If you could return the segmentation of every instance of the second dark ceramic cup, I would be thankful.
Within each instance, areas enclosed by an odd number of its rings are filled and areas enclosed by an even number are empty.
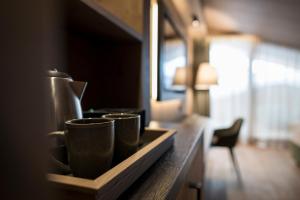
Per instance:
[[[99,118],[103,116],[103,115],[115,113],[125,113],[136,114],[140,115],[140,138],[144,133],[146,125],[147,127],[146,118],[146,112],[144,109],[130,108],[101,108],[103,109],[98,109],[94,110],[92,109],[83,113],[84,118]]]
[[[109,114],[103,115],[103,118],[107,118],[115,120],[115,146],[113,162],[115,164],[117,164],[130,156],[137,151],[138,146],[139,142],[140,122],[140,115],[135,114],[121,113],[111,113],[113,114]]]
[[[65,133],[65,139],[68,151],[69,164],[71,169],[74,176],[79,177],[93,179],[97,177],[111,168],[114,148],[114,120],[110,119],[98,118],[89,119],[76,119],[68,121],[65,124],[66,128]]]

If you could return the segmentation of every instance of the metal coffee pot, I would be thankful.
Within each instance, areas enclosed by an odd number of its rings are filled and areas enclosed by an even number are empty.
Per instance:
[[[56,70],[49,70],[47,74],[47,86],[50,93],[50,125],[51,131],[64,131],[64,125],[65,121],[72,119],[78,119],[82,118],[82,110],[80,102],[86,87],[87,82],[75,81],[67,74]]]

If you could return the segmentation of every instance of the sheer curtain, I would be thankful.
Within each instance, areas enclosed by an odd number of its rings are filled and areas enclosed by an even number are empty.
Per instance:
[[[210,50],[210,63],[217,68],[219,79],[219,85],[211,89],[210,93],[211,117],[217,127],[224,127],[228,126],[238,117],[242,117],[246,120],[241,133],[241,141],[247,141],[250,137],[262,141],[268,140],[287,139],[289,136],[289,125],[300,123],[300,51],[271,44],[263,43],[256,45],[250,41],[235,39],[216,39],[211,41]]]
[[[256,48],[252,63],[253,89],[254,102],[253,115],[253,137],[262,140],[287,139],[289,136],[289,126],[295,123],[300,123],[300,51],[295,50],[269,44],[261,44]]]

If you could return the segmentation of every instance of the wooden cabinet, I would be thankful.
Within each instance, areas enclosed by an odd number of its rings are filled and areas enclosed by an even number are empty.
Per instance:
[[[140,0],[96,0],[98,4],[108,11],[121,20],[133,29],[140,34],[144,33],[143,32],[143,16],[144,18],[143,5],[144,1]]]
[[[202,199],[203,191],[204,169],[204,154],[203,143],[204,135],[203,132],[193,151],[186,166],[187,170],[187,172],[183,181],[181,188],[177,197],[177,200],[197,200]]]
[[[148,54],[149,42],[148,32],[150,4],[148,0],[132,0],[126,1],[114,0],[110,1],[106,0],[64,0],[63,13],[64,18],[63,27],[64,33],[63,42],[64,66],[59,69],[68,73],[76,80],[88,81],[87,88],[82,100],[82,104],[83,110],[107,108],[132,108],[145,109],[148,116],[150,111],[149,72]]]
[[[190,183],[202,183],[203,179],[204,159],[203,161],[204,145],[203,147],[204,132],[208,123],[208,119],[196,115],[192,115],[177,123],[159,122],[150,122],[150,128],[157,128],[176,129],[177,131],[175,137],[174,146],[165,154],[143,175],[124,193],[122,195],[119,199],[130,199],[134,200],[145,199],[179,199],[190,200],[197,199],[197,190],[189,188]]]

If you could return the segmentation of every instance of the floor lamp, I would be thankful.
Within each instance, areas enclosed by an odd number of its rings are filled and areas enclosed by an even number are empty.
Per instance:
[[[210,116],[210,107],[209,90],[210,86],[219,84],[218,83],[218,79],[216,69],[208,63],[201,63],[198,67],[197,72],[195,86],[195,90],[197,93],[197,103],[198,113],[201,115],[206,116]]]

